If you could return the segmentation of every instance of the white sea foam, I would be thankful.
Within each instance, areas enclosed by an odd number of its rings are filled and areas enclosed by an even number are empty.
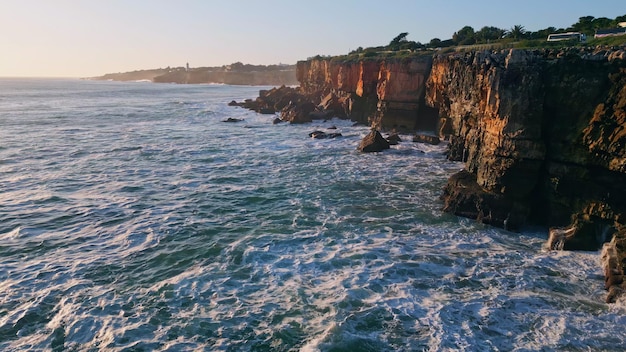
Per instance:
[[[6,121],[16,108],[0,106],[2,150],[0,167],[2,195],[0,312],[0,350],[65,348],[79,350],[293,350],[316,351],[339,350],[614,350],[624,347],[624,300],[606,306],[597,253],[544,251],[545,232],[515,234],[442,213],[438,198],[447,177],[463,166],[444,159],[445,142],[436,146],[412,143],[410,135],[402,135],[403,142],[382,153],[361,154],[355,148],[369,130],[340,119],[301,125],[273,125],[270,117],[225,105],[227,101],[254,96],[259,88],[218,86],[129,85],[113,82],[73,82],[58,95],[52,86],[37,105],[25,90],[22,115]],[[307,137],[309,132],[334,126],[344,136],[334,139],[318,140]],[[246,119],[240,124],[220,123],[229,116]],[[18,99],[12,89],[3,93]]]

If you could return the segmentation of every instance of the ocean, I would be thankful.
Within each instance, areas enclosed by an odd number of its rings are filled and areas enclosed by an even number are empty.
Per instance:
[[[360,154],[355,148],[369,129],[336,119],[301,125],[271,124],[274,117],[227,105],[228,101],[255,98],[262,87],[215,85],[185,85],[52,79],[0,79],[0,351],[626,351],[626,304],[604,304],[605,290],[598,252],[546,251],[547,229],[530,229],[516,234],[441,212],[440,195],[448,177],[463,168],[463,164],[445,160],[445,143],[435,146],[414,143],[403,134],[403,142],[382,153]],[[343,135],[337,139],[310,139],[308,133],[333,127]],[[221,122],[229,118],[243,119],[236,123]]]

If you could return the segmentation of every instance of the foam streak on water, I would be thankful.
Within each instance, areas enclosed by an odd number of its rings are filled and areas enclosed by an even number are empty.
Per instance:
[[[625,350],[623,305],[606,305],[597,253],[549,252],[542,250],[546,232],[511,233],[441,213],[439,195],[447,177],[463,166],[444,159],[444,148],[405,142],[382,154],[360,154],[354,149],[368,129],[337,120],[306,125],[272,125],[272,118],[225,105],[229,100],[255,97],[259,87],[189,86],[80,81],[0,79],[0,350],[139,350],[392,351]],[[331,140],[312,140],[307,133],[336,125],[344,137]],[[244,119],[241,123],[220,123],[228,117]]]

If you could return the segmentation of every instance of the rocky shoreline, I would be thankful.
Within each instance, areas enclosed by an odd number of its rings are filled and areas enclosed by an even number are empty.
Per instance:
[[[318,59],[298,62],[297,67],[298,88],[283,87],[262,91],[258,99],[234,104],[265,113],[280,112],[280,122],[301,123],[333,117],[345,118],[372,126],[373,130],[428,131],[449,142],[448,159],[465,163],[464,170],[451,177],[442,194],[445,211],[513,231],[535,225],[551,227],[547,248],[571,250],[601,250],[607,290],[607,302],[614,302],[626,288],[623,278],[626,267],[626,49],[622,48],[575,48],[563,49],[475,51],[392,59],[345,61],[334,59]],[[365,137],[379,140],[376,135]]]

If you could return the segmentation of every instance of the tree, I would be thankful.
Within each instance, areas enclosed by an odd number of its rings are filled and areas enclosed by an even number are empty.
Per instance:
[[[399,44],[399,43],[407,41],[406,37],[407,37],[409,33],[408,32],[404,32],[402,33],[401,33],[397,36],[390,42],[390,46],[393,46]]]
[[[593,23],[593,22],[595,18],[592,16],[582,16],[584,17],[580,17],[578,22],[572,25],[569,29],[569,30],[573,31],[582,32],[587,34],[591,34],[594,32]]]
[[[475,33],[475,37],[478,42],[483,42],[483,43],[495,40],[501,39],[506,32],[506,30],[491,26],[485,26]]]
[[[515,25],[508,31],[507,36],[516,40],[522,39],[525,36],[526,32],[524,26],[520,25]]]
[[[601,18],[595,18],[592,22],[592,26],[595,34],[595,30],[600,29],[605,29],[613,27],[613,23],[614,21],[608,18],[604,17],[599,17]]]
[[[466,26],[462,28],[459,31],[454,33],[452,39],[454,43],[463,45],[467,45],[474,44],[475,40],[474,36],[475,32],[473,28],[470,26]]]
[[[527,33],[527,36],[531,39],[541,39],[545,40],[548,36],[550,34],[557,33],[557,29],[554,27],[549,27],[544,29],[536,31],[537,32],[531,32]]]
[[[428,46],[432,48],[435,48],[440,46],[442,41],[438,38],[432,38],[430,41]]]

